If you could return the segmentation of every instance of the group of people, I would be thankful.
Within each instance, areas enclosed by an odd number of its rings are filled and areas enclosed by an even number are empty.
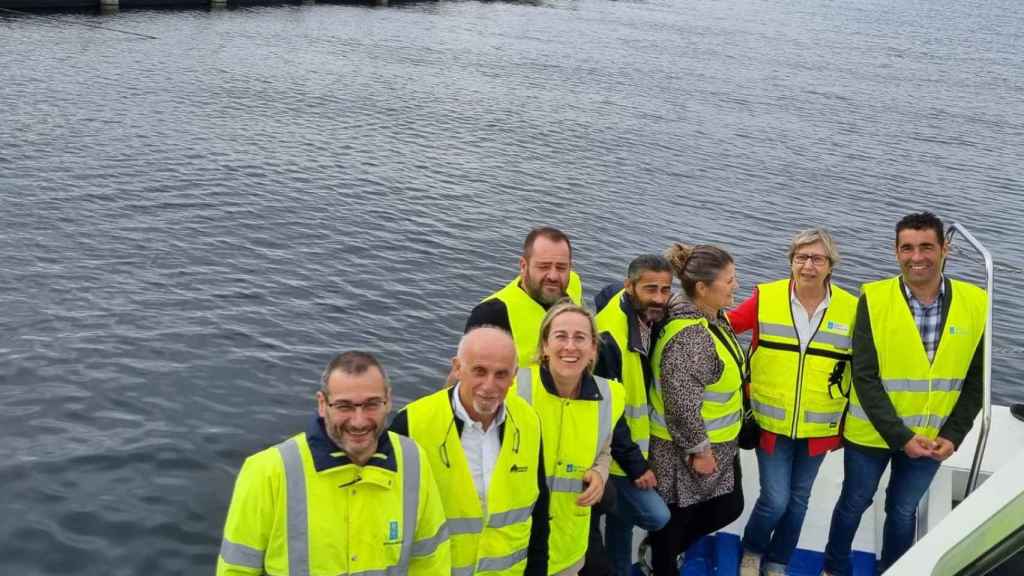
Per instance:
[[[741,435],[756,450],[761,490],[743,535],[742,576],[782,575],[797,545],[813,482],[827,452],[843,448],[846,477],[831,520],[824,573],[849,575],[851,542],[886,467],[891,465],[880,567],[892,565],[913,543],[916,508],[940,465],[963,441],[981,404],[981,349],[987,295],[975,286],[943,276],[947,248],[942,221],[928,212],[906,216],[896,226],[895,251],[901,274],[864,285],[859,299],[830,281],[840,258],[834,240],[823,228],[799,232],[788,249],[788,277],[758,285],[750,298],[733,308],[737,279],[734,259],[719,246],[674,244],[664,255],[642,255],[630,262],[624,282],[604,288],[595,298],[596,314],[585,308],[568,235],[554,228],[535,228],[525,240],[517,277],[472,309],[445,387],[410,403],[391,418],[392,393],[385,369],[371,353],[350,351],[333,358],[322,373],[316,415],[305,432],[247,458],[237,477],[217,564],[217,574],[508,575],[631,574],[634,526],[648,531],[654,575],[677,576],[680,556],[694,541],[735,521],[745,508],[738,453]],[[753,332],[747,350],[735,335]]]

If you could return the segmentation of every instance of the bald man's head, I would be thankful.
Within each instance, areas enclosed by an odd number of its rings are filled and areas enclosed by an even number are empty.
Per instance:
[[[517,352],[511,335],[503,329],[492,326],[481,326],[470,330],[461,339],[456,357],[453,361],[454,374],[460,383],[459,398],[471,418],[487,427],[496,416],[515,377],[517,368]]]

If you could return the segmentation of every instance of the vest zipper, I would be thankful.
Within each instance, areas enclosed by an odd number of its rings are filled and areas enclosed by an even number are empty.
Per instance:
[[[557,478],[558,471],[558,467],[563,465],[562,462],[561,445],[565,429],[564,422],[564,414],[567,403],[564,398],[559,398],[561,406],[560,409],[560,419],[559,426],[558,443],[556,446],[556,469],[554,473]]]
[[[797,434],[800,415],[800,402],[802,395],[802,380],[804,367],[805,363],[806,353],[818,332],[823,321],[828,312],[826,307],[819,321],[807,342],[806,347],[801,347],[798,358],[799,363],[797,377],[797,383],[796,392],[794,400],[793,421],[791,428],[791,438],[797,439]],[[793,317],[793,309],[791,304],[790,309],[794,330],[796,332],[796,323]],[[798,341],[799,346],[799,334],[797,331]]]

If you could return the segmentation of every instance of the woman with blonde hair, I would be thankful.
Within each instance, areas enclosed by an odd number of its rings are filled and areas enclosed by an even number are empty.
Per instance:
[[[674,576],[678,574],[677,557],[702,536],[720,529],[739,517],[743,508],[737,441],[743,417],[742,386],[746,371],[745,356],[723,311],[732,305],[737,284],[734,260],[726,251],[711,245],[689,246],[675,243],[666,253],[685,295],[675,295],[669,302],[668,320],[656,342],[652,355],[655,384],[651,391],[651,465],[658,480],[656,489],[668,505],[672,517],[665,527],[651,535],[652,565],[656,576]]]
[[[762,431],[757,451],[760,493],[744,533],[740,576],[782,576],[797,545],[813,483],[826,453],[840,446],[839,429],[850,384],[851,337],[857,306],[856,298],[831,282],[832,273],[840,258],[835,243],[828,231],[818,228],[797,232],[788,249],[789,275],[782,279],[757,285],[752,296],[728,315],[738,333],[752,329],[750,396],[754,415]]]
[[[576,575],[583,565],[587,551],[592,506],[601,500],[609,472],[612,438],[617,426],[626,426],[623,416],[625,401],[624,390],[619,382],[592,376],[592,370],[596,361],[598,341],[594,317],[588,310],[566,299],[549,308],[542,322],[536,364],[520,368],[513,391],[533,406],[541,421],[545,472],[550,492],[549,574]]]

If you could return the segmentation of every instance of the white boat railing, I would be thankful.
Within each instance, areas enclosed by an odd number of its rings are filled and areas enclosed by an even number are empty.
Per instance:
[[[987,300],[983,352],[983,402],[981,420],[977,446],[974,453],[964,496],[966,498],[977,486],[992,420],[991,387],[992,339],[992,329],[994,273],[994,267],[991,254],[964,226],[957,222],[953,222],[947,232],[947,242],[951,245],[954,237],[958,233],[964,237],[979,254],[983,257],[986,271],[986,284]]]

